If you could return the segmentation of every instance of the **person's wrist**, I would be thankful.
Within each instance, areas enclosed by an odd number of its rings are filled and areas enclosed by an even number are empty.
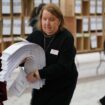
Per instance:
[[[40,79],[39,71],[37,70],[36,69],[33,73],[33,77],[39,79]]]

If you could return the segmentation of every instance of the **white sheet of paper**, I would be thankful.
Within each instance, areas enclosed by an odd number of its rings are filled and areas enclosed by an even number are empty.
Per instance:
[[[96,0],[90,0],[90,13],[95,14],[96,12]]]
[[[76,0],[75,5],[75,13],[79,13],[79,15],[82,11],[81,8],[82,4],[81,0]]]
[[[21,13],[22,11],[22,4],[21,6],[22,2],[21,0],[13,0],[13,13]]]
[[[2,31],[3,35],[11,35],[11,19],[9,18],[3,18],[3,33]]]
[[[97,36],[95,35],[91,35],[90,39],[91,37],[91,47],[93,48],[97,48]]]
[[[83,17],[83,26],[82,24],[83,28],[82,26],[83,30],[84,31],[88,31],[89,29],[89,21],[88,17]]]
[[[10,14],[11,12],[10,10],[11,6],[10,8],[11,4],[10,6],[10,0],[1,0],[2,2],[2,14]]]
[[[13,21],[13,34],[18,35],[22,34],[21,33],[21,24],[22,22],[20,18],[14,18]]]
[[[90,30],[93,31],[97,29],[96,25],[97,23],[96,16],[91,17],[93,16],[91,16],[90,19]]]
[[[97,30],[103,30],[103,20],[102,16],[97,16]]]
[[[97,7],[96,12],[100,14],[102,14],[103,6],[102,7],[103,3],[102,0],[97,0]]]

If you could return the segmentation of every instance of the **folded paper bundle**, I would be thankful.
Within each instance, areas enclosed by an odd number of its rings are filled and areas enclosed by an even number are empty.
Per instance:
[[[32,70],[38,69],[42,69],[45,65],[45,53],[43,49],[43,47],[42,49],[39,45],[32,43],[31,43],[27,41],[21,41],[23,42],[19,42],[14,44],[10,46],[5,50],[3,52],[1,57],[2,67],[1,66],[2,70],[0,73],[0,81],[8,81],[10,78],[13,71],[14,70],[25,60],[23,59],[26,59],[23,70],[20,70],[20,72],[18,76],[14,81],[10,88],[10,90],[14,95],[14,93],[19,96],[19,94],[20,96],[27,87],[36,88],[38,89],[44,85],[44,80],[39,80],[34,83],[29,83],[26,79],[26,77],[25,79],[27,73],[32,72]]]

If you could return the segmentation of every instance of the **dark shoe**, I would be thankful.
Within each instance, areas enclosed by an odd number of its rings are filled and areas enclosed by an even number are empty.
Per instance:
[[[105,105],[105,96],[103,97],[99,100],[102,105]]]

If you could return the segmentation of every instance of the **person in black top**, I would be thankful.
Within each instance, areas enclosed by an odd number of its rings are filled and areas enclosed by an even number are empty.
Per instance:
[[[46,4],[41,10],[38,22],[38,28],[31,34],[30,34],[27,38],[28,41],[39,45],[44,49],[46,58],[46,66],[44,67],[40,70],[34,70],[34,72],[30,72],[26,77],[29,82],[34,82],[39,79],[45,79],[45,85],[41,88],[36,91],[33,90],[33,94],[31,100],[31,105],[70,105],[71,100],[73,96],[76,86],[78,78],[78,73],[77,68],[75,63],[75,59],[76,51],[74,44],[74,38],[72,34],[64,27],[64,19],[61,11],[58,6],[57,6],[54,4]]]

